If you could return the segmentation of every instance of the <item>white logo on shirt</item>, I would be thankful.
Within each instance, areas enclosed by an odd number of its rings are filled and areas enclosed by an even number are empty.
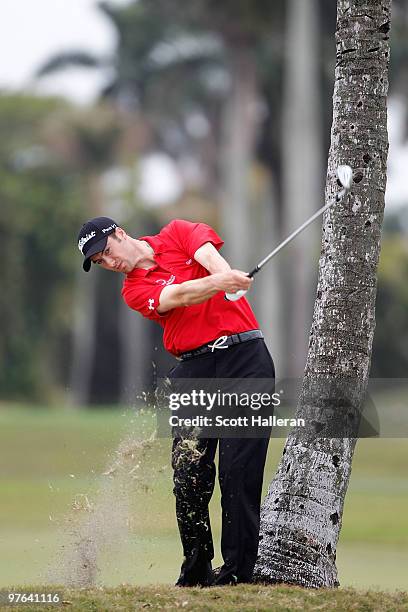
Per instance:
[[[172,284],[175,280],[177,278],[173,275],[171,275],[169,279],[167,281],[164,279],[157,279],[155,282],[164,286]]]
[[[148,305],[149,310],[154,310],[154,305],[153,307],[154,301],[155,300],[151,298],[147,301],[149,302],[149,307]]]
[[[193,260],[192,259],[188,259],[185,263],[188,265],[190,265],[191,264]]]

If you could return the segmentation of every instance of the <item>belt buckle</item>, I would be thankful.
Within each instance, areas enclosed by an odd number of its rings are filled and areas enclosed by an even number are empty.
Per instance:
[[[210,350],[213,354],[215,349],[228,349],[229,345],[227,340],[232,336],[222,335],[211,342],[213,343],[208,343],[206,346],[206,352]]]

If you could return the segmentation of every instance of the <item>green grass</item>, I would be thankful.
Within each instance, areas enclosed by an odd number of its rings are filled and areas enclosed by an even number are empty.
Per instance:
[[[111,463],[119,441],[131,432],[140,437],[147,437],[152,428],[152,423],[135,417],[131,412],[99,410],[82,411],[54,410],[2,405],[0,409],[0,550],[0,587],[45,583],[47,573],[62,555],[67,539],[66,518],[72,516],[72,503],[76,496],[86,494],[91,502],[98,501],[98,491],[107,479],[101,475]],[[346,501],[337,559],[341,585],[362,588],[398,589],[406,587],[408,571],[408,483],[406,476],[408,441],[404,439],[359,440],[355,456],[351,481]],[[175,519],[170,462],[170,439],[157,440],[148,452],[139,472],[141,480],[129,480],[131,512],[131,519],[127,535],[102,550],[99,560],[101,584],[113,587],[124,583],[139,585],[174,583],[181,560],[181,551]],[[272,439],[265,474],[265,489],[275,471],[284,443],[284,439]],[[211,505],[211,514],[217,552],[219,548],[220,518],[219,491],[217,486]],[[153,483],[149,489],[142,485],[150,479]],[[219,564],[221,559],[218,551],[214,564]],[[115,500],[112,505],[112,512],[116,511]],[[111,596],[104,592],[107,603]]]
[[[254,585],[239,585],[235,587],[222,587],[201,589],[197,588],[183,589],[161,585],[149,587],[133,587],[124,585],[114,589],[103,588],[83,590],[63,589],[61,593],[63,598],[64,608],[74,612],[104,612],[152,609],[205,611],[240,612],[258,611],[291,612],[295,610],[340,612],[351,611],[401,612],[408,610],[408,593],[385,593],[378,591],[357,591],[350,589],[328,590],[309,590],[283,585],[276,586]],[[34,611],[39,610],[38,606],[26,604],[22,606],[2,608],[6,611],[19,610]],[[34,586],[24,591],[44,592],[43,587]],[[57,610],[61,607],[49,606],[41,606],[42,610]]]

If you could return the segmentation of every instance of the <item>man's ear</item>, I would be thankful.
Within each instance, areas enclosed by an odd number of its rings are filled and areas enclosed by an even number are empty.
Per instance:
[[[123,240],[121,239],[125,240],[127,237],[126,231],[121,228],[121,227],[117,227],[115,230],[115,235],[118,239]]]

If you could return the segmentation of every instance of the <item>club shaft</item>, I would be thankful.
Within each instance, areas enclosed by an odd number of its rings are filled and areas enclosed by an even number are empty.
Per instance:
[[[260,271],[262,267],[288,244],[317,218],[337,202],[341,200],[344,196],[347,190],[344,189],[336,195],[333,200],[329,202],[322,207],[317,211],[307,220],[298,228],[293,232],[258,264],[251,272],[249,272],[248,276],[253,277],[256,273]]]

